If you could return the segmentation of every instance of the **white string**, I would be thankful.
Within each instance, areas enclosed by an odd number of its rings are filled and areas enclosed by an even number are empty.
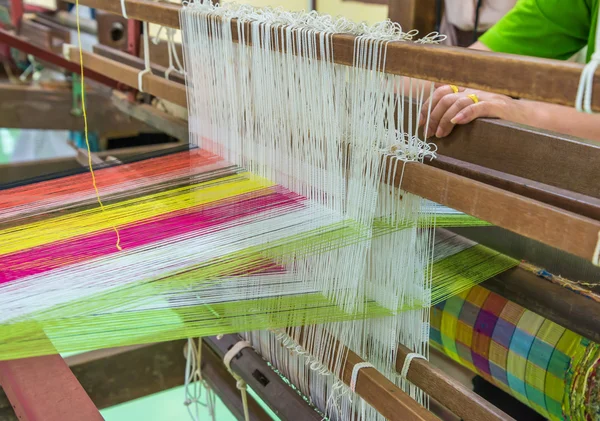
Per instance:
[[[223,361],[229,372],[233,371],[232,370],[230,365],[232,360],[242,349],[247,348],[251,348],[252,346],[249,342],[245,341],[239,341],[231,348],[228,351],[223,357]]]
[[[357,379],[358,374],[361,369],[366,368],[374,368],[374,367],[371,363],[367,362],[362,362],[355,364],[352,371],[350,382],[350,390],[355,393],[355,390]]]
[[[208,383],[203,379],[201,371],[202,357],[202,341],[199,337],[197,345],[193,338],[189,338],[184,350],[184,354],[186,359],[184,389],[185,398],[184,403],[190,417],[194,421],[201,421],[200,407],[206,407],[212,420],[216,421],[216,396]],[[202,402],[202,391],[206,389],[206,402]]]
[[[248,404],[247,397],[247,386],[245,381],[237,374],[232,370],[230,365],[232,360],[242,349],[247,348],[251,348],[252,346],[249,342],[245,341],[239,341],[231,348],[228,351],[223,357],[223,361],[225,365],[230,373],[236,380],[236,386],[240,391],[243,405],[244,415],[245,421],[249,421],[250,420]]]
[[[143,76],[148,73],[152,74],[151,73],[150,53],[149,46],[149,29],[148,22],[144,21],[143,24],[143,31],[144,33],[143,38],[144,60],[145,69],[138,73],[138,91],[144,93],[143,86]]]
[[[597,266],[600,266],[600,232],[599,230],[598,236],[598,240],[595,251],[593,256],[592,263]]]
[[[600,19],[597,23],[595,42],[595,50],[589,61],[584,68],[581,75],[576,100],[576,109],[581,112],[592,113],[592,98],[595,72],[600,65]]]
[[[129,19],[128,18],[126,10],[126,6],[125,1],[127,0],[120,0],[121,5],[122,15],[125,19]]]
[[[160,36],[164,30],[166,30],[167,38],[167,47],[168,59],[169,65],[165,72],[165,78],[169,81],[170,73],[174,71],[183,75],[185,72],[181,63],[178,56],[177,50],[175,44],[174,37],[175,29],[162,26],[160,26],[159,29],[155,35],[152,40],[153,44],[158,45],[160,41]]]
[[[408,372],[410,368],[410,365],[413,359],[425,359],[426,361],[426,358],[420,354],[416,353],[408,353],[405,358],[404,361],[402,368],[400,372],[400,377],[405,378],[407,378]]]

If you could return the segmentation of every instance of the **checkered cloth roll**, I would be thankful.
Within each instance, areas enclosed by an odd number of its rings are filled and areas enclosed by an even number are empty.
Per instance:
[[[432,308],[431,321],[431,345],[451,358],[497,386],[551,420],[600,420],[600,346],[480,286],[476,286]]]

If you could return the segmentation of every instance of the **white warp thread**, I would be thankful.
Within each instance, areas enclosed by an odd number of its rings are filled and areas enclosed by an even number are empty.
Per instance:
[[[357,377],[360,370],[366,368],[374,368],[374,367],[371,363],[367,362],[360,362],[362,363],[357,363],[353,368],[351,376],[350,384],[350,388],[352,392],[355,392]]]
[[[401,378],[407,378],[408,372],[410,368],[410,365],[413,359],[422,359],[426,360],[427,359],[423,356],[417,353],[410,353],[406,355],[400,374]]]

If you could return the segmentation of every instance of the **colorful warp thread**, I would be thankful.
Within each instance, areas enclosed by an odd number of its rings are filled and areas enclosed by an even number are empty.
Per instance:
[[[97,207],[95,193],[85,173],[3,190],[0,196],[0,299],[3,311],[0,315],[0,360],[61,352],[74,351],[247,330],[390,315],[390,311],[369,300],[365,313],[359,315],[341,311],[313,285],[301,285],[284,272],[280,264],[293,256],[322,252],[360,239],[360,230],[351,224],[326,217],[318,222],[319,213],[304,214],[306,199],[250,174],[203,150],[196,149],[98,170],[98,183],[104,194],[105,213]],[[437,257],[433,269],[434,303],[514,265],[515,261],[476,244],[460,244],[447,234],[436,236]],[[260,220],[271,220],[272,232],[262,240],[253,239],[260,234],[247,227]],[[223,250],[213,239],[229,230],[240,244]],[[123,251],[118,252],[114,246],[113,223],[121,233]],[[292,229],[303,215],[311,221],[297,232]],[[425,303],[412,302],[399,309],[421,308]],[[284,223],[277,227],[277,219],[291,217],[293,224]]]
[[[532,408],[543,416],[553,420],[600,420],[600,373],[598,369],[600,364],[600,346],[480,286],[476,286],[433,307],[431,315],[431,345]]]

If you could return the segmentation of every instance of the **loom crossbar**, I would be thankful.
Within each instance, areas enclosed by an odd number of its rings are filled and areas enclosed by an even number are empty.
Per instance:
[[[406,42],[393,42],[388,44],[386,67],[387,73],[412,77],[440,83],[451,83],[462,86],[491,91],[516,97],[570,106],[574,105],[583,65],[561,61],[469,50],[461,48],[432,45],[417,45]],[[181,6],[175,4],[145,0],[124,0],[129,18],[150,22],[173,28],[179,29],[179,10]],[[339,64],[353,65],[354,36],[341,34],[333,36],[333,45],[334,61]],[[118,14],[122,14],[120,3],[112,0],[81,0],[80,4]],[[600,111],[600,78],[595,78],[593,90],[592,108],[596,111]],[[237,23],[233,22],[232,26],[233,40],[237,39]]]
[[[592,259],[600,230],[600,221],[586,217],[491,186],[487,184],[420,163],[410,163],[393,181],[395,185],[409,192],[484,220],[517,233],[588,260]],[[104,69],[107,74],[120,80],[129,86],[137,87],[137,76],[140,70],[92,53],[83,52],[84,65],[89,68],[99,70]],[[186,105],[186,91],[183,85],[150,74],[144,76],[144,89],[149,93],[168,100],[182,106]],[[72,61],[79,62],[79,50],[70,47],[69,56]]]

